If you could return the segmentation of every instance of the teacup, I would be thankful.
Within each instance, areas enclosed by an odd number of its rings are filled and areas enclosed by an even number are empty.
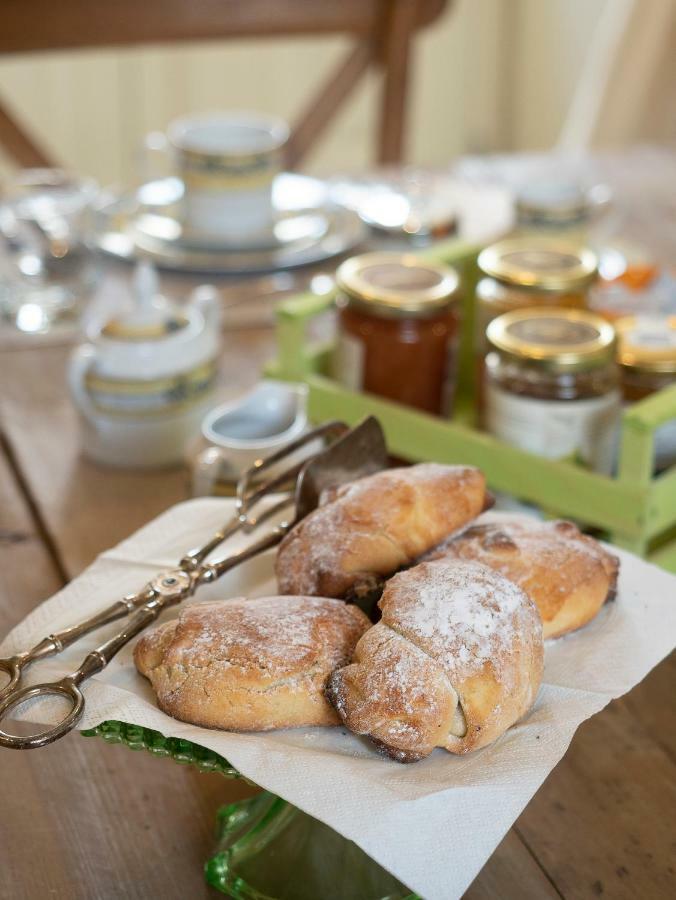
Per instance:
[[[180,118],[170,123],[167,132],[167,139],[176,172],[184,183],[183,216],[184,224],[189,231],[227,240],[250,240],[270,229],[273,223],[272,188],[274,177],[281,171],[283,164],[283,149],[289,137],[289,127],[283,120],[262,114],[245,112],[221,112]]]

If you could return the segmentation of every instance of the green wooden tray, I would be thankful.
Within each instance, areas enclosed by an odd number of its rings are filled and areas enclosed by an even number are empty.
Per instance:
[[[333,307],[334,295],[299,295],[280,304],[277,315],[278,356],[266,368],[267,375],[286,380],[303,381],[309,386],[308,411],[313,423],[336,417],[352,424],[369,414],[377,416],[383,426],[391,453],[411,461],[433,460],[444,463],[472,463],[485,471],[490,487],[542,507],[549,514],[574,518],[606,533],[613,542],[676,572],[676,466],[657,476],[653,476],[654,434],[659,425],[676,418],[676,386],[667,388],[628,408],[623,415],[618,473],[614,478],[591,472],[571,461],[551,461],[505,444],[475,427],[473,334],[474,312],[474,288],[478,275],[476,257],[480,248],[454,239],[424,253],[426,258],[454,265],[461,274],[464,296],[458,395],[453,421],[422,413],[372,395],[350,391],[328,377],[332,343],[312,341],[309,334],[313,321]]]

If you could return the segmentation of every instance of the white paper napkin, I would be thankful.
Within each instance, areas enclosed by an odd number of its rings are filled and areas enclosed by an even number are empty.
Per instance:
[[[533,795],[566,750],[578,725],[639,682],[676,645],[676,578],[626,552],[615,550],[622,559],[618,595],[587,628],[547,645],[544,681],[532,712],[493,745],[460,758],[439,749],[422,762],[406,766],[380,757],[366,742],[339,728],[297,729],[261,734],[229,734],[180,723],[157,710],[150,685],[134,671],[129,644],[103,672],[85,684],[86,708],[83,729],[111,718],[156,729],[167,736],[183,737],[220,753],[247,777],[319,819],[356,843],[400,880],[429,900],[451,900],[464,892]],[[17,626],[1,646],[2,655],[27,647],[52,631],[69,625],[137,588],[163,568],[174,566],[184,552],[208,537],[232,512],[232,500],[198,499],[174,507],[100,558],[70,585],[42,605]],[[275,593],[271,554],[264,555],[201,590],[198,599]],[[86,652],[119,629],[115,623],[52,659],[34,665],[29,675],[32,682],[54,679],[77,667]]]

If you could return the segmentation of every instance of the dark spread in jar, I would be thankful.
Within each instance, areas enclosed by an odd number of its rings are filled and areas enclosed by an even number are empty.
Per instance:
[[[608,472],[612,464],[613,446],[620,399],[617,368],[614,361],[615,337],[612,326],[596,315],[580,310],[552,310],[542,308],[509,313],[494,319],[488,328],[487,337],[491,350],[486,358],[484,423],[487,430],[506,442],[539,455],[557,459],[576,457],[597,470]]]

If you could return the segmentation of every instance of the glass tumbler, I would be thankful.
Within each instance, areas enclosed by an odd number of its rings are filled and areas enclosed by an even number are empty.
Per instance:
[[[10,321],[20,331],[27,333],[46,333],[63,324],[76,322],[96,282],[95,257],[85,243],[88,211],[98,192],[98,186],[93,179],[75,176],[59,169],[28,169],[20,171],[4,184],[0,198],[0,310],[4,319]]]

